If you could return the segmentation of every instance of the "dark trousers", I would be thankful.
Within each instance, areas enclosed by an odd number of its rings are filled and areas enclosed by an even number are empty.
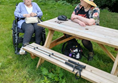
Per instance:
[[[21,27],[22,31],[23,29],[24,34],[23,45],[26,45],[24,44],[29,43],[32,37],[33,33],[35,33],[35,43],[40,44],[41,40],[41,33],[43,29],[43,28],[37,25],[37,23],[28,23],[28,24],[24,22]]]
[[[83,39],[82,42],[82,43],[86,49],[88,49],[89,52],[93,52],[93,48],[92,43],[88,40]]]

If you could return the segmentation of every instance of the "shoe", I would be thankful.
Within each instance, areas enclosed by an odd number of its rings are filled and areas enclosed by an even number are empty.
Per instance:
[[[89,52],[88,58],[88,62],[89,61],[93,60],[94,53],[93,52]]]
[[[24,49],[23,50],[23,45],[20,49],[19,54],[24,55],[26,53]]]

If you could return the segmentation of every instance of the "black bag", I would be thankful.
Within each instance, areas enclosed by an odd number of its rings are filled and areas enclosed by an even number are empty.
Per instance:
[[[83,51],[80,45],[77,41],[76,39],[71,39],[73,40],[70,40],[64,43],[62,47],[62,52],[63,54],[78,60],[81,59],[82,55],[83,55]]]
[[[67,21],[67,17],[65,15],[61,15],[57,17],[58,20]]]

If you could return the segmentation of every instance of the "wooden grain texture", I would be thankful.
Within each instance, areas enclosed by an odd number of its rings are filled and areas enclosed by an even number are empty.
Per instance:
[[[51,42],[51,44],[49,48],[52,48],[57,45],[65,42],[75,38],[75,37],[72,36],[67,38],[64,36],[61,37]]]
[[[114,62],[115,61],[115,57],[106,49],[104,45],[100,44],[98,44],[107,54],[113,61]]]
[[[53,19],[46,21],[43,22],[38,24],[39,25],[45,27],[49,29],[58,31],[64,33],[77,37],[84,39],[87,39],[95,42],[98,43],[110,46],[116,48],[118,48],[118,30],[112,29],[106,27],[98,26],[96,25],[83,27],[78,24],[71,21],[72,20],[64,21],[58,21],[56,17],[55,19]]]
[[[38,45],[34,43],[31,43],[33,44],[29,44],[35,47],[37,47],[41,49],[43,49],[50,52],[55,54],[59,56],[61,56],[70,60],[72,60],[76,62],[86,66],[86,67],[87,68],[83,69],[82,74],[81,72],[82,78],[83,78],[91,82],[102,83],[118,83],[118,77],[110,74],[106,72],[96,68],[84,63],[71,58],[59,53],[49,49],[43,46]],[[60,67],[70,72],[75,74],[75,72],[77,72],[77,70],[73,72],[72,72],[73,68],[61,62],[46,55],[40,52],[35,50],[28,46],[24,47],[23,49],[30,53],[35,55],[36,56],[41,58],[47,61]]]
[[[118,66],[118,53],[117,55],[112,69],[111,74],[113,74],[117,75],[118,69],[117,70]]]
[[[71,21],[72,20],[65,21],[61,21],[56,18],[53,19],[49,20],[48,20],[38,24],[40,26],[48,28],[50,30],[62,32],[62,33],[71,35],[76,38],[84,39],[92,41],[97,43],[110,58],[115,62],[111,72],[112,74],[116,74],[116,72],[118,72],[117,70],[118,64],[115,63],[118,63],[117,59],[115,59],[115,58],[110,51],[107,50],[104,45],[105,45],[116,48],[117,50],[118,48],[118,30],[113,29],[105,27],[99,26],[96,25],[83,27],[76,23]],[[58,39],[56,40],[50,44],[53,46],[49,48],[51,48],[61,43],[62,43],[62,41],[58,41]],[[47,39],[46,39],[47,41],[49,40]],[[57,41],[59,42],[56,42]]]
[[[48,48],[49,48],[51,43],[54,32],[53,30],[49,30],[46,40],[44,46]],[[44,62],[44,59],[40,58],[39,59],[39,60],[37,64],[37,69],[39,66],[40,65]]]

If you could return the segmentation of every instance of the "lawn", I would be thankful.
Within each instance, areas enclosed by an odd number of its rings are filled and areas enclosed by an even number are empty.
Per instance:
[[[77,80],[74,75],[46,61],[37,69],[36,68],[37,63],[39,58],[31,59],[30,54],[24,55],[18,55],[14,54],[14,51],[12,39],[12,32],[11,27],[12,29],[12,23],[14,19],[14,16],[15,4],[18,2],[23,0],[1,0],[0,3],[0,83],[91,83],[83,79],[81,79]],[[52,18],[54,18],[60,15],[65,15],[69,18],[75,6],[76,5],[73,6],[65,2],[57,2],[59,3],[43,0],[45,1],[39,0],[33,0],[38,3],[43,12],[43,16],[42,19],[43,21],[48,20]],[[94,60],[93,60],[90,62],[87,61],[86,58],[83,57],[81,61],[100,69],[101,69],[107,72],[110,72],[113,64],[112,60],[107,56],[106,55],[98,45],[94,42],[92,42],[93,44],[94,49],[95,53]],[[107,9],[103,9],[105,10],[101,10],[100,17],[100,25],[106,27],[112,28],[114,29],[118,29],[118,13],[109,12]],[[51,49],[56,51],[61,52],[61,50],[62,44],[61,44]],[[62,35],[62,33],[56,32],[53,34],[55,35],[53,39],[54,39]],[[116,55],[116,51],[113,50],[115,49],[107,46],[110,51],[115,55]],[[87,54],[87,50],[83,47],[84,53]],[[46,28],[46,35],[48,31]],[[81,43],[79,40],[78,41],[81,45]]]

